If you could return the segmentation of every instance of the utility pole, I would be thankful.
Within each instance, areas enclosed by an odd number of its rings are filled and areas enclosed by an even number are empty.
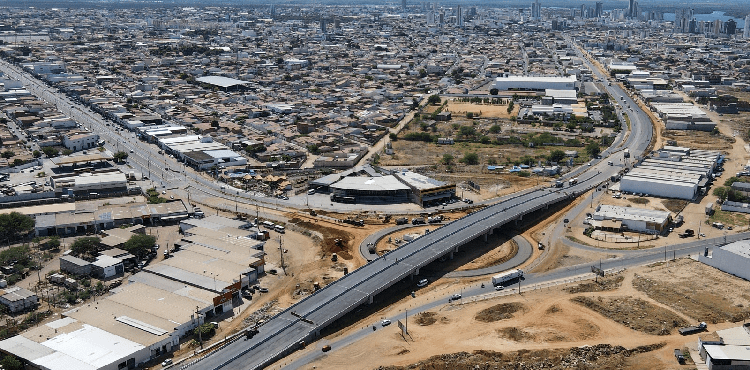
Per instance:
[[[283,237],[279,236],[279,247],[281,259],[281,265],[282,269],[284,272],[284,274],[286,274],[284,260],[284,252],[282,246],[282,238]]]
[[[196,319],[198,322],[198,327],[199,341],[201,348],[202,349],[203,349],[202,334],[200,319],[200,315],[199,306],[196,306]]]

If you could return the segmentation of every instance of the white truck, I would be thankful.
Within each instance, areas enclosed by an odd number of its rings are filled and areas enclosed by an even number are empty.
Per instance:
[[[569,186],[572,186],[578,183],[578,178],[573,178],[569,180]]]
[[[513,269],[500,274],[496,275],[492,277],[492,282],[493,286],[500,285],[504,283],[523,276],[523,271],[517,269]]]

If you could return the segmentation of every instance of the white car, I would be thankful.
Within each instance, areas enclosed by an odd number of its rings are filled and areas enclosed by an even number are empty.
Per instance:
[[[391,321],[387,319],[385,319],[381,321],[381,326],[385,327],[386,326],[390,325],[391,323]]]
[[[171,365],[172,365],[173,361],[172,359],[166,359],[166,360],[162,362],[162,366],[165,367]]]
[[[500,285],[497,285],[495,288],[496,291],[500,291],[504,290],[504,286]]]
[[[417,284],[418,287],[423,287],[427,285],[428,285],[429,281],[426,279],[421,279]]]

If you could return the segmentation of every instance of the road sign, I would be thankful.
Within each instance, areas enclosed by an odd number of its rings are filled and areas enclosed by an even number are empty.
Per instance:
[[[397,322],[398,327],[401,329],[403,337],[407,335],[407,331],[405,326],[399,319]]]

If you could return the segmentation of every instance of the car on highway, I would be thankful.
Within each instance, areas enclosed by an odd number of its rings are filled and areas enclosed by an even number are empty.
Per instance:
[[[429,282],[428,279],[421,279],[417,284],[418,287],[423,287],[427,285],[428,285]]]
[[[391,323],[391,321],[387,319],[385,319],[381,321],[381,326],[385,327],[386,326],[390,325]]]
[[[450,301],[460,300],[462,297],[462,295],[457,293],[455,294],[454,294],[449,298],[449,302]]]
[[[165,359],[167,360],[163,361],[161,365],[164,367],[168,366],[173,364],[173,360],[171,359]]]
[[[495,290],[497,291],[501,291],[504,290],[504,286],[500,285],[496,285],[498,286],[495,286]]]

